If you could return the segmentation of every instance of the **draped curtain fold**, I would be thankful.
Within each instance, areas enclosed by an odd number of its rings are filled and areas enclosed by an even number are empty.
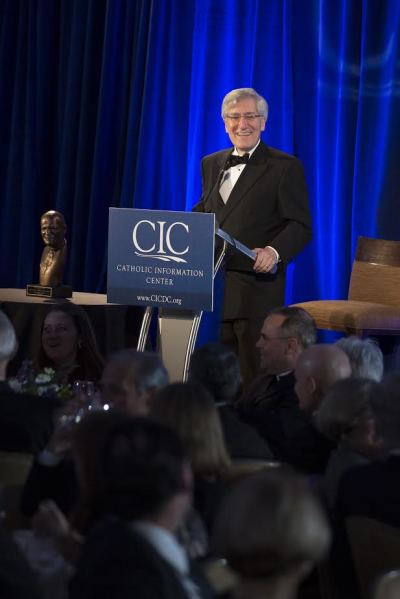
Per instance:
[[[77,290],[105,291],[106,281],[108,206],[182,210],[189,210],[200,197],[200,157],[229,145],[219,111],[223,95],[234,87],[255,87],[269,101],[270,113],[263,141],[297,155],[304,163],[314,224],[314,240],[289,269],[287,302],[319,298],[345,297],[357,236],[363,235],[400,239],[400,212],[398,208],[400,137],[400,65],[399,28],[400,0],[208,0],[0,0],[0,287],[20,287],[37,280],[42,245],[39,228],[40,214],[51,208],[63,211],[68,225],[69,258],[65,280]]]

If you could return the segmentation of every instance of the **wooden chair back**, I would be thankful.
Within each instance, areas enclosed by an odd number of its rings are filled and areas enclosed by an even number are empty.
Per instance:
[[[350,280],[348,299],[354,301],[361,301],[400,307],[400,241],[387,240],[364,237],[359,237]]]

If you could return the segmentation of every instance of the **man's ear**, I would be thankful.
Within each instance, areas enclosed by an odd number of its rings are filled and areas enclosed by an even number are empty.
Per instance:
[[[286,352],[286,354],[291,355],[298,355],[299,345],[298,341],[295,337],[291,337],[287,339]]]

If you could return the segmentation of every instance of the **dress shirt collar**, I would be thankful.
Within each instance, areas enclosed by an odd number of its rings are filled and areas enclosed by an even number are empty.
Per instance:
[[[189,564],[187,556],[184,550],[180,545],[172,533],[167,530],[147,521],[135,521],[131,523],[132,529],[137,532],[147,540],[165,561],[169,563],[180,575],[185,576],[189,574]]]
[[[283,372],[276,375],[275,374],[277,381],[280,381],[280,379],[285,377],[289,375],[292,371],[293,372],[292,370],[288,370],[288,371]]]
[[[252,155],[256,149],[259,145],[261,140],[259,139],[257,143],[250,151],[246,152],[242,152],[242,154],[239,154],[239,152],[236,147],[234,149],[232,153],[234,155],[239,156],[237,155],[242,155],[246,153],[249,154],[249,158],[251,158]]]

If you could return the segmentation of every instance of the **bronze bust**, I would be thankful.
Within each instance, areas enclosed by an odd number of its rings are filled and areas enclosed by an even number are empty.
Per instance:
[[[40,286],[57,287],[62,285],[63,275],[67,252],[67,242],[65,238],[67,227],[64,217],[60,212],[53,210],[49,210],[42,215],[40,222],[41,234],[45,247],[42,254],[40,264]]]

